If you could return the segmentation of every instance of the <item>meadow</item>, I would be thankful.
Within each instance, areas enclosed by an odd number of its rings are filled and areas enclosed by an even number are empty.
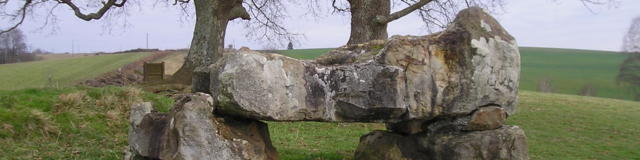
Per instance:
[[[143,91],[135,87],[112,87],[96,88],[79,86],[75,87],[44,87],[47,73],[56,73],[61,76],[56,78],[60,83],[70,86],[75,82],[110,71],[144,56],[146,54],[123,54],[63,59],[17,64],[13,64],[17,69],[0,64],[0,111],[0,146],[4,146],[0,153],[0,159],[121,159],[127,146],[128,108],[132,103],[143,101],[151,101],[160,112],[167,112],[173,103],[170,98]],[[637,159],[640,155],[640,106],[640,102],[625,101],[624,89],[616,86],[613,79],[617,73],[617,66],[625,55],[596,51],[535,48],[521,48],[523,65],[520,98],[517,113],[509,117],[507,124],[522,126],[528,138],[530,159]],[[282,160],[326,159],[330,160],[351,159],[361,136],[373,130],[385,128],[383,123],[330,123],[308,122],[268,122],[272,141]],[[305,59],[314,58],[329,49],[303,49],[305,50],[282,51],[282,54]],[[564,94],[534,92],[541,77],[551,79],[554,91]],[[618,98],[620,99],[579,96],[569,94],[577,94],[584,84],[592,84],[597,90],[597,96]],[[15,74],[23,76],[22,81],[8,81],[6,77]],[[63,74],[61,68],[67,68],[75,74]],[[30,82],[28,77],[36,78],[38,81]]]
[[[159,111],[167,112],[172,104],[171,99],[130,87],[113,87],[97,88],[73,87],[61,89],[26,89],[11,91],[0,91],[0,145],[4,147],[0,152],[0,159],[121,159],[127,146],[127,133],[128,105],[140,101],[152,101]],[[524,129],[528,138],[531,159],[632,159],[640,157],[640,122],[640,102],[627,101],[614,99],[521,91],[518,113],[510,117],[507,123],[511,125],[518,125]],[[281,160],[290,160],[325,159],[330,160],[351,159],[359,141],[359,137],[375,129],[384,129],[384,125],[376,123],[330,123],[308,122],[268,122],[273,145],[278,149]]]
[[[604,98],[590,97],[560,94],[553,94],[525,91],[521,91],[520,96],[520,102],[517,113],[509,118],[507,124],[512,125],[517,125],[523,128],[528,138],[530,159],[637,159],[640,155],[640,122],[640,102],[636,102]],[[338,123],[298,122],[294,123],[288,122],[270,123],[271,139],[279,152],[282,159],[293,160],[320,159],[351,159],[359,141],[359,137],[369,132],[373,129],[384,129],[384,125],[359,123],[352,124]]]
[[[95,56],[88,56],[37,61],[23,63],[5,64],[0,64],[0,90],[14,90],[28,88],[55,87],[69,87],[81,81],[93,78],[108,72],[112,71],[146,56],[151,55],[150,53],[129,53],[125,54],[107,54]]]

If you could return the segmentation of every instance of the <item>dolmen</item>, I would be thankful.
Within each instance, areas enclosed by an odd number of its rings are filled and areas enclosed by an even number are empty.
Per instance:
[[[198,69],[194,77],[193,90],[199,93],[182,95],[169,113],[155,113],[149,103],[136,104],[131,109],[129,140],[130,154],[125,158],[171,159],[278,159],[278,155],[270,140],[267,125],[261,121],[371,122],[386,124],[387,129],[374,131],[362,136],[354,157],[359,160],[496,159],[528,159],[526,136],[521,128],[504,124],[506,119],[515,113],[518,102],[518,87],[520,68],[520,57],[517,42],[494,18],[479,8],[469,8],[460,12],[452,24],[444,31],[425,36],[394,36],[387,40],[377,40],[361,44],[344,46],[331,51],[314,60],[299,60],[276,54],[261,53],[247,50],[227,53],[216,63],[207,68]]]

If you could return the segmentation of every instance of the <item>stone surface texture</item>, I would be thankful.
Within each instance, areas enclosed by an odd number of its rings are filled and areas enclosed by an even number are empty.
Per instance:
[[[421,56],[396,54],[387,55],[395,58],[386,58],[385,64],[393,64],[405,67],[406,82],[409,95],[408,115],[414,119],[387,122],[387,131],[374,131],[361,137],[355,156],[356,160],[437,160],[480,159],[503,160],[528,160],[528,148],[524,132],[520,127],[504,125],[508,116],[514,114],[517,102],[518,78],[520,61],[515,41],[496,21],[479,8],[470,8],[460,12],[452,25],[444,31],[427,37],[431,40],[427,43],[414,43],[414,48],[401,48],[393,53],[406,53],[415,50],[428,49],[430,54]],[[411,40],[396,41],[393,39],[386,44],[393,43],[412,44]],[[401,60],[404,59],[431,59],[426,61]],[[424,102],[414,104],[410,102]],[[425,66],[421,63],[430,64]]]
[[[267,125],[259,120],[282,121],[371,122],[382,122],[387,124],[387,131],[374,131],[361,137],[354,158],[360,160],[409,160],[498,159],[520,160],[529,158],[526,137],[523,130],[516,126],[505,125],[506,119],[516,111],[520,65],[520,57],[517,43],[496,20],[479,8],[472,7],[461,11],[451,25],[444,31],[425,36],[394,36],[385,41],[379,40],[337,48],[313,60],[299,60],[276,54],[262,53],[246,49],[225,53],[221,59],[211,66],[197,68],[194,74],[193,90],[200,93],[182,95],[169,113],[156,113],[150,103],[135,104],[131,109],[128,158],[167,159],[251,159],[262,160],[278,159],[278,155],[270,140]]]
[[[214,116],[213,111],[213,99],[207,94],[198,93],[182,96],[169,114],[159,113],[150,111],[150,105],[133,105],[130,117],[131,126],[129,134],[129,144],[133,157],[152,159],[180,160],[203,159],[217,160],[238,159],[265,160],[279,159],[277,153],[270,140],[266,123],[254,120]]]
[[[302,61],[280,55],[246,51],[225,54],[222,59],[210,67],[211,79],[211,93],[216,101],[218,113],[265,120],[284,121],[326,121],[349,122],[397,122],[416,119],[428,120],[436,118],[468,115],[482,106],[492,105],[501,107],[509,114],[513,114],[516,108],[520,65],[520,57],[516,41],[491,16],[476,7],[462,11],[451,26],[442,32],[426,36],[395,36],[386,41],[373,41],[368,43],[341,47],[324,55],[313,61]]]
[[[528,159],[528,149],[526,141],[526,137],[523,130],[516,126],[503,126],[502,128],[491,130],[471,132],[462,132],[424,133],[412,135],[404,135],[383,131],[374,131],[361,137],[354,159],[361,160],[463,160],[471,159],[504,160],[524,160]]]

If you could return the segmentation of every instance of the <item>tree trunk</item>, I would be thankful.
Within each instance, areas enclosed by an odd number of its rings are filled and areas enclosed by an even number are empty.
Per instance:
[[[349,40],[347,44],[355,44],[367,42],[373,40],[384,40],[388,38],[387,27],[388,22],[380,22],[376,20],[376,17],[386,17],[390,15],[390,0],[349,0],[351,12],[351,32]]]
[[[189,52],[182,66],[172,77],[171,82],[183,84],[191,84],[194,70],[199,67],[206,67],[216,62],[221,57],[224,50],[224,40],[228,22],[236,18],[249,19],[249,16],[242,6],[242,0],[194,0],[194,3],[196,11],[196,22],[192,40]]]

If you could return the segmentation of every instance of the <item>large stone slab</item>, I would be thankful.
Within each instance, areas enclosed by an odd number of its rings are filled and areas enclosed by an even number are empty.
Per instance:
[[[504,126],[494,130],[467,132],[456,131],[450,132],[439,132],[410,135],[405,135],[382,131],[374,131],[361,137],[359,146],[356,151],[354,159],[359,160],[465,160],[469,159],[506,160],[528,160],[528,148],[525,135],[523,130],[516,126]]]
[[[490,105],[500,107],[509,114],[513,114],[516,108],[520,65],[520,58],[517,43],[496,20],[479,8],[471,8],[462,11],[451,26],[442,32],[425,36],[395,36],[386,41],[374,41],[364,44],[345,46],[330,52],[313,61],[302,61],[279,55],[245,51],[226,54],[220,61],[210,67],[211,92],[216,102],[217,107],[216,112],[231,115],[265,120],[284,121],[329,121],[352,122],[397,122],[416,119],[427,120],[439,117],[451,117],[467,115],[481,107]]]
[[[278,159],[278,155],[270,140],[267,124],[254,120],[214,116],[213,111],[212,98],[206,94],[199,93],[184,96],[178,101],[170,113],[159,113],[151,111],[151,105],[147,103],[132,106],[130,118],[129,143],[131,155],[124,159],[134,159],[138,157],[146,159],[183,160],[199,159],[220,160],[236,159],[259,160],[271,160]]]

